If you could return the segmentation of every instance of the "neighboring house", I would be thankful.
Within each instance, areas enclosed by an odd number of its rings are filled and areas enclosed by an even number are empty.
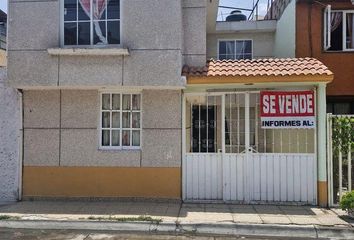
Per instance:
[[[328,112],[336,114],[354,114],[354,70],[353,66],[354,60],[354,8],[353,1],[347,0],[338,0],[334,1],[298,1],[296,8],[296,22],[297,26],[296,35],[296,57],[312,56],[318,59],[325,63],[335,74],[335,78],[333,82],[328,85],[327,95],[328,105]],[[328,18],[325,20],[325,15]]]
[[[2,67],[6,66],[6,44],[7,26],[7,14],[0,10],[0,67]]]
[[[10,85],[23,91],[23,194],[24,198],[49,197],[128,197],[181,199],[185,201],[202,201],[277,202],[327,205],[327,196],[325,142],[326,84],[332,81],[333,75],[324,64],[313,58],[277,59],[288,54],[295,48],[295,35],[289,37],[287,44],[294,43],[293,47],[284,47],[280,36],[295,27],[285,28],[289,17],[285,14],[277,20],[230,22],[216,22],[219,4],[218,0],[110,0],[107,5],[104,0],[33,1],[10,2],[9,6],[8,79]],[[286,99],[287,109],[278,120],[274,118],[280,110],[276,110],[274,99]]]
[[[21,111],[20,107],[21,101],[21,94],[15,89],[9,87],[6,80],[7,76],[6,71],[6,30],[7,14],[0,10],[0,110],[0,170],[0,202],[5,201],[17,201],[20,197],[20,191],[19,187],[20,177],[19,173],[21,169],[21,143],[22,139],[21,128]]]

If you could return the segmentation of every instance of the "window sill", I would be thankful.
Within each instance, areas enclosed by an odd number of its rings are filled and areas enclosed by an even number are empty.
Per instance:
[[[99,146],[98,151],[105,152],[117,152],[124,153],[135,152],[139,152],[141,151],[141,147],[131,148],[120,148],[104,147],[100,147]]]
[[[128,56],[129,54],[129,50],[125,48],[48,48],[47,51],[49,55],[58,56]]]

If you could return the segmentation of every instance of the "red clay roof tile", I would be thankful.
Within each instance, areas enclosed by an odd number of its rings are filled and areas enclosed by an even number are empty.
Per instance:
[[[325,75],[329,76],[334,74],[321,62],[314,58],[272,58],[268,59],[238,60],[209,60],[205,67],[199,67],[183,66],[182,75],[187,76],[192,76],[215,77],[221,76],[226,77],[231,76],[235,77],[240,76],[278,76],[307,75],[314,76]]]

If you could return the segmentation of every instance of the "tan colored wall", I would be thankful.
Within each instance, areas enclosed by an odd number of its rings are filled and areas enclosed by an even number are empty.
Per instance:
[[[0,50],[0,67],[4,67],[7,66],[7,62],[6,51],[1,49]]]
[[[24,167],[23,176],[23,196],[28,197],[41,197],[45,196],[56,197],[137,197],[157,198],[181,199],[181,172],[180,168],[108,168],[86,167]]]
[[[302,2],[297,4],[296,9],[296,57],[315,57],[324,63],[334,74],[334,81],[328,85],[327,94],[331,96],[335,96],[354,95],[354,70],[353,66],[354,58],[354,52],[323,52],[323,11],[325,6],[317,3],[310,4]],[[349,9],[354,10],[354,6],[348,1],[331,1],[327,3],[332,5],[332,9]]]
[[[92,192],[88,191],[83,193],[79,185],[73,185],[65,196],[77,196],[82,195],[95,197],[106,196],[113,186],[120,188],[124,185],[128,189],[137,185],[156,187],[154,182],[159,182],[162,187],[161,191],[156,193],[156,197],[164,196],[168,197],[180,195],[163,190],[171,188],[171,183],[165,179],[171,171],[179,172],[181,164],[181,91],[167,90],[142,90],[142,145],[140,150],[118,150],[114,151],[100,150],[98,144],[99,99],[100,95],[98,90],[25,90],[23,94],[24,128],[24,170],[29,169],[24,179],[25,195],[48,196],[56,196],[61,192],[54,190],[65,188],[69,182],[58,185],[58,181],[64,176],[78,182],[87,177],[93,187]],[[72,179],[72,172],[77,168],[94,175],[90,177],[85,174],[78,179]],[[118,182],[114,177],[101,179],[106,171],[112,171],[122,177]],[[145,192],[149,190],[139,191],[143,188],[137,188],[132,197],[153,197]],[[116,190],[111,192],[115,197],[128,196],[130,192],[125,190]],[[171,175],[171,181],[175,184],[180,184],[180,175]],[[93,183],[97,181],[105,195],[97,192]],[[42,188],[53,189],[52,192],[39,190]],[[45,177],[51,175],[53,179],[46,181]],[[131,177],[139,175],[138,179],[133,181]],[[126,168],[132,175],[124,173]],[[84,183],[81,187],[86,188]]]
[[[217,59],[217,55],[218,39],[253,39],[253,50],[254,58],[262,58],[273,57],[274,41],[275,33],[238,33],[236,34],[207,34],[207,58],[210,59],[210,58]]]

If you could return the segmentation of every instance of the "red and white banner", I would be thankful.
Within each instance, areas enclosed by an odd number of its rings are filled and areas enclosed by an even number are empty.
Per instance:
[[[316,126],[315,111],[315,97],[313,91],[261,91],[260,96],[261,123],[262,128],[269,129],[313,128]]]

